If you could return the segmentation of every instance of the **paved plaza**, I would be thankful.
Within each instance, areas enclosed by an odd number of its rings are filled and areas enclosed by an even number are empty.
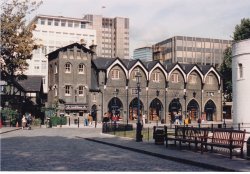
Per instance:
[[[196,152],[185,151],[166,149],[165,146],[157,146],[150,142],[145,142],[137,143],[135,140],[127,138],[119,138],[109,135],[102,134],[100,128],[36,128],[31,130],[18,130],[7,132],[1,134],[1,171],[220,171],[224,168],[219,165],[217,169],[215,164],[223,161],[229,165],[237,171],[242,167],[242,171],[250,171],[250,161],[239,159],[239,158],[231,160],[225,157],[219,157],[216,159],[210,155],[202,155]],[[199,164],[207,160],[207,166]],[[230,167],[225,166],[225,170],[230,171]],[[0,130],[4,132],[5,127]],[[192,162],[192,159],[196,159],[196,161]],[[191,162],[186,159],[190,158]],[[214,165],[211,161],[215,161]]]

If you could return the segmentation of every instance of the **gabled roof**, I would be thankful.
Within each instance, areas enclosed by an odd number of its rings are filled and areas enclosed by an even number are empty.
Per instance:
[[[162,63],[163,66],[168,73],[175,67],[176,63],[170,63],[165,61],[165,62]]]
[[[60,51],[67,51],[65,50],[70,49],[76,47],[79,49],[83,50],[84,52],[88,52],[92,54],[94,53],[94,52],[82,45],[78,43],[75,43],[68,45],[64,47],[62,47],[54,51],[47,54],[46,56],[48,56],[49,60],[57,57]]]
[[[114,58],[97,57],[96,59],[93,59],[93,62],[97,68],[98,69],[102,70],[106,70],[115,60]]]
[[[42,80],[43,76],[27,76],[27,79],[21,80],[18,81],[19,84],[23,87],[26,92],[40,92],[41,89],[43,85],[42,84]]]
[[[159,61],[157,60],[152,60],[154,61],[150,61],[144,62],[142,60],[142,62],[149,72]]]
[[[122,63],[123,62],[127,69],[130,69],[132,66],[133,68],[133,66],[137,61],[138,60],[125,59],[121,59]]]
[[[196,64],[181,64],[179,63],[185,73],[188,74],[195,65]]]
[[[197,65],[200,69],[203,74],[204,75],[209,71],[212,66],[210,65]]]

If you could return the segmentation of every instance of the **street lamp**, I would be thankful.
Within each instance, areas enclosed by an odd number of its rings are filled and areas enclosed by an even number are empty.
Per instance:
[[[226,95],[224,93],[223,98],[223,119],[224,119],[223,123],[223,127],[226,128],[225,117],[226,113],[225,109],[226,101],[225,103],[226,99]]]
[[[113,108],[112,113],[113,113],[113,117],[116,115],[118,106],[117,105],[116,99],[119,91],[119,89],[115,89],[113,93],[115,95]],[[116,117],[114,119],[116,124]]]
[[[142,124],[140,122],[140,77],[142,77],[140,73],[141,72],[137,72],[135,76],[137,81],[137,91],[138,97],[137,112],[137,122],[136,137],[136,142],[141,142],[142,140],[141,129],[142,131]]]

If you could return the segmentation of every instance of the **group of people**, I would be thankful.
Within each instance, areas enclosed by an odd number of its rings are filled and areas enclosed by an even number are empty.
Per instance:
[[[28,131],[29,130],[31,129],[32,119],[31,114],[30,114],[27,116],[23,115],[22,120],[22,129],[25,129],[27,126]]]
[[[112,121],[114,122],[122,120],[121,119],[121,118],[119,114],[116,114],[112,115],[109,111],[108,113],[104,113],[103,120],[103,122],[107,122]]]

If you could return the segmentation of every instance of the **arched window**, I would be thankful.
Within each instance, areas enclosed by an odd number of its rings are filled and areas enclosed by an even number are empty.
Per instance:
[[[57,88],[55,87],[54,91],[56,91],[54,93],[56,97],[58,94]]]
[[[58,72],[58,68],[56,63],[54,69],[54,74],[57,74]]]
[[[85,66],[82,62],[80,65],[79,63],[78,69],[78,73],[81,74],[85,74]]]
[[[71,64],[70,63],[66,63],[65,66],[65,73],[71,73]]]
[[[238,66],[239,74],[238,78],[241,79],[243,78],[243,67],[242,63],[239,63]]]

